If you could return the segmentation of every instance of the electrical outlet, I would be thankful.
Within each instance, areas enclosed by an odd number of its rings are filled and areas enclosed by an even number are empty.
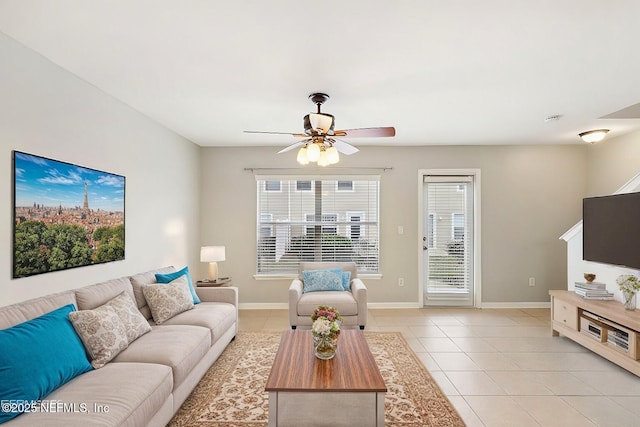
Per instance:
[[[529,280],[529,285],[530,287],[534,287],[536,285],[535,283],[535,279],[534,277],[530,277]]]
[[[397,230],[399,235],[403,235],[404,233],[404,228],[401,224],[400,226],[398,226]]]
[[[398,281],[398,285],[399,287],[403,287],[404,285],[404,278],[399,278]]]

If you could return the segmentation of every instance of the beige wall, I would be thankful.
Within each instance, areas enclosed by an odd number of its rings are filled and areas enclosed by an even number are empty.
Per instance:
[[[588,147],[587,165],[588,169],[588,196],[598,196],[612,194],[640,172],[640,131],[618,137],[612,136]]]
[[[418,304],[418,266],[419,262],[418,209],[418,170],[433,168],[480,168],[482,180],[482,300],[486,303],[533,302],[548,302],[548,289],[563,288],[566,282],[566,245],[557,238],[579,220],[581,215],[581,201],[586,192],[587,172],[587,148],[581,145],[563,146],[468,146],[384,147],[362,146],[360,153],[347,157],[343,155],[337,172],[346,173],[348,168],[391,167],[391,171],[381,172],[381,279],[367,279],[370,303]],[[201,236],[203,244],[226,245],[227,260],[219,264],[222,276],[230,275],[240,290],[240,302],[246,304],[276,304],[285,302],[289,279],[267,281],[254,279],[256,236],[256,194],[254,174],[244,168],[277,168],[257,173],[270,174],[314,171],[308,167],[292,171],[278,168],[296,168],[295,152],[277,155],[279,147],[243,148],[210,148],[202,148],[201,163],[201,187],[202,191]],[[536,277],[537,287],[528,287],[528,277]],[[405,287],[397,287],[398,277],[405,278]],[[206,266],[201,265],[199,271],[202,278],[206,273]],[[403,236],[396,233],[399,225],[405,227]]]
[[[89,284],[170,264],[178,266],[197,262],[199,246],[198,223],[199,167],[197,146],[178,136],[51,63],[47,60],[0,34],[0,95],[0,200],[4,200],[0,215],[0,306],[33,297]],[[126,260],[17,279],[11,279],[12,263],[12,150],[17,150],[123,175],[126,179]]]

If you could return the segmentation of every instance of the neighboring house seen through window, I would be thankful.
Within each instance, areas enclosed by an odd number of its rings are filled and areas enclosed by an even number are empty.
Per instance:
[[[257,177],[258,200],[257,205],[257,275],[297,274],[299,261],[355,262],[360,273],[379,273],[379,177],[355,176],[349,180],[328,179],[324,176],[314,177]]]

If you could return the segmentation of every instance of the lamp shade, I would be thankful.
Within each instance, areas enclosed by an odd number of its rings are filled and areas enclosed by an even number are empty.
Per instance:
[[[202,246],[200,254],[200,262],[210,262],[225,261],[225,246]]]

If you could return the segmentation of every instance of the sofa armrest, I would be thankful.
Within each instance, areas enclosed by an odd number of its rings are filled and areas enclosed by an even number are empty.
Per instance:
[[[358,317],[358,326],[365,326],[367,322],[368,311],[367,298],[367,289],[361,279],[356,278],[351,281],[351,291],[357,303]]]
[[[294,279],[291,284],[288,291],[289,315],[289,319],[290,325],[295,326],[298,324],[297,319],[298,315],[297,310],[297,303],[302,295],[303,291],[303,282],[299,279]]]
[[[202,302],[225,302],[233,305],[238,308],[238,287],[195,287],[196,293]]]

